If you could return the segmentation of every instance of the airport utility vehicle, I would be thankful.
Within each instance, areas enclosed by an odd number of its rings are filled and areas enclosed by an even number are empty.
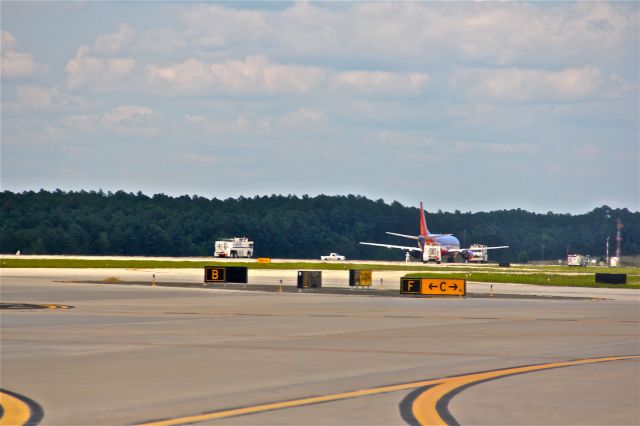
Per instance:
[[[570,266],[587,266],[589,261],[589,256],[587,256],[579,254],[569,254],[567,257],[567,265]]]
[[[320,259],[324,261],[342,261],[346,260],[346,257],[337,253],[331,253],[327,256],[321,256]]]
[[[488,260],[488,254],[487,245],[473,244],[469,248],[469,250],[465,252],[461,253],[462,259],[468,262],[473,263],[486,263]]]
[[[214,257],[231,258],[239,258],[237,257],[250,258],[253,256],[254,248],[254,242],[245,237],[235,237],[233,238],[224,238],[215,242],[214,249]]]
[[[424,248],[423,255],[423,259],[422,259],[424,263],[429,262],[435,262],[439,265],[441,263],[442,251],[442,247],[439,245],[431,245],[427,244]]]

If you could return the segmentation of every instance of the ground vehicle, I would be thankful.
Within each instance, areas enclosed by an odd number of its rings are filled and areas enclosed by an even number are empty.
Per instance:
[[[423,253],[423,262],[427,262],[434,261],[439,264],[440,262],[441,264],[442,249],[440,245],[425,245]]]
[[[587,265],[589,261],[589,256],[582,255],[578,254],[569,254],[567,257],[567,265],[570,266],[587,266]]]
[[[321,258],[320,259],[324,261],[331,261],[335,260],[338,261],[342,261],[346,260],[345,256],[337,254],[338,253],[331,253],[327,256],[321,256]]]
[[[245,237],[235,237],[233,238],[224,238],[215,242],[214,249],[214,257],[232,257],[230,258],[244,257],[251,258],[254,251],[254,242]]]
[[[467,252],[462,253],[461,256],[465,261],[469,262],[486,263],[488,260],[488,253],[487,246],[478,244],[472,244]]]

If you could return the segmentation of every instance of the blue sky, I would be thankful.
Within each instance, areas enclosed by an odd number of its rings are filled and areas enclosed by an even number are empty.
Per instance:
[[[637,2],[532,3],[488,2],[338,2],[222,2],[2,2],[2,128],[1,185],[3,190],[78,189],[197,195],[221,198],[270,194],[357,194],[413,206],[424,200],[427,209],[474,211],[520,208],[528,210],[581,213],[603,204],[640,210],[639,95],[639,8]]]

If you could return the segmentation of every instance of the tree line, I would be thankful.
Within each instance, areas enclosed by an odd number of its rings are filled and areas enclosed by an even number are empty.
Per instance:
[[[335,250],[349,259],[404,259],[403,251],[359,245],[360,240],[410,246],[412,241],[388,235],[384,231],[415,235],[419,232],[419,209],[394,202],[390,204],[360,196],[314,196],[277,195],[220,199],[186,195],[175,197],[159,194],[152,196],[123,192],[41,190],[16,193],[5,191],[0,193],[0,253],[47,254],[180,256],[212,256],[215,239],[245,235],[255,242],[255,256],[279,258],[315,258]],[[519,209],[484,212],[427,212],[427,224],[432,233],[453,233],[466,248],[473,243],[492,245],[509,245],[510,249],[493,251],[491,260],[502,261],[564,259],[568,252],[604,257],[606,238],[610,237],[611,256],[615,250],[616,218],[624,223],[622,249],[624,255],[640,255],[640,213],[603,206],[581,215],[529,212]]]

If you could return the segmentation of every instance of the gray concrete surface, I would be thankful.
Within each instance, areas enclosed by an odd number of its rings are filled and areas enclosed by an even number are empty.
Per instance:
[[[28,396],[41,404],[45,412],[44,425],[93,425],[132,424],[156,419],[171,418],[237,407],[515,366],[614,355],[640,354],[640,304],[634,295],[621,294],[608,300],[428,299],[327,295],[75,283],[78,279],[148,277],[151,271],[1,270],[1,302],[54,303],[73,305],[71,310],[1,310],[1,387]],[[634,401],[640,401],[638,360],[551,370],[509,377],[473,386],[456,396],[450,403],[451,413],[462,424],[640,424],[640,415]],[[410,391],[403,391],[206,422],[210,424],[404,424],[398,405]],[[154,273],[170,280],[202,280],[202,271],[179,270]],[[280,280],[267,274],[260,280]],[[614,295],[621,290],[614,289],[604,295]]]

